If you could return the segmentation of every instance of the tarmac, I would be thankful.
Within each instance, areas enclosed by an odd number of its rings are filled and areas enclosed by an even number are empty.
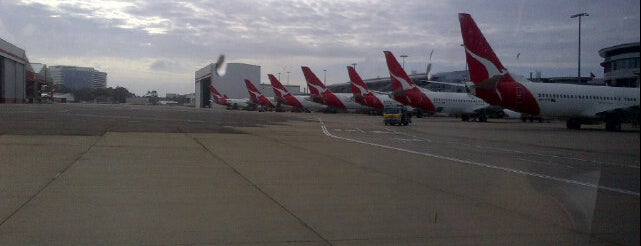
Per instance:
[[[623,133],[607,132],[598,127],[577,131],[565,130],[563,122],[535,124],[496,119],[493,123],[463,122],[450,118],[418,118],[408,127],[384,127],[381,117],[351,114],[253,112],[154,106],[55,104],[51,105],[0,105],[0,245],[639,245],[639,129],[627,127]]]

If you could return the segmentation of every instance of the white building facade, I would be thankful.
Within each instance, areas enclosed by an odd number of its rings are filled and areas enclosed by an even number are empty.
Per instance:
[[[209,90],[209,86],[212,85],[222,94],[226,95],[230,98],[249,98],[244,80],[247,79],[256,85],[260,82],[261,66],[239,63],[227,63],[226,72],[224,76],[218,76],[215,71],[215,64],[212,63],[202,68],[195,72],[195,107],[210,107],[211,94]]]
[[[641,47],[639,42],[634,43],[630,43],[604,48],[599,51],[599,55],[605,59],[601,64],[604,69],[604,75],[605,83],[612,86],[633,87],[639,87],[639,82]]]

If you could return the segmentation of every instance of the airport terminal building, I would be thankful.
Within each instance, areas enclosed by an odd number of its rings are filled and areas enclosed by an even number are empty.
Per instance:
[[[604,69],[604,75],[605,83],[611,86],[628,87],[639,87],[640,66],[639,66],[641,49],[639,41],[635,43],[630,43],[618,45],[601,49],[598,53],[605,60],[600,64]]]

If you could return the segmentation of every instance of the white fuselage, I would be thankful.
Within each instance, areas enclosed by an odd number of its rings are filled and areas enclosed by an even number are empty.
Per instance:
[[[318,110],[325,109],[326,107],[326,105],[325,105],[311,101],[311,99],[307,96],[297,95],[293,95],[296,100],[298,100],[303,107],[309,110]]]
[[[525,86],[536,100],[540,108],[540,115],[546,117],[597,117],[597,113],[600,113],[616,109],[622,109],[635,106],[639,106],[639,99],[640,93],[638,88],[581,85],[569,84],[551,84],[528,82],[520,82]]]
[[[397,101],[392,98],[391,98],[389,94],[384,94],[379,92],[373,91],[373,93],[376,97],[383,105],[385,108],[390,107],[396,107],[400,105],[404,105],[402,103]]]
[[[230,98],[226,99],[228,103],[228,106],[232,107],[245,108],[249,106],[250,105],[249,100],[250,99],[228,99]]]
[[[348,109],[371,109],[370,107],[363,105],[360,104],[355,101],[352,93],[334,93],[341,101],[347,110]]]
[[[478,110],[490,106],[483,100],[475,96],[471,95],[467,93],[447,92],[439,92],[428,90],[429,89],[420,88],[422,92],[426,94],[428,98],[432,101],[438,113],[457,114],[466,114],[473,113]]]

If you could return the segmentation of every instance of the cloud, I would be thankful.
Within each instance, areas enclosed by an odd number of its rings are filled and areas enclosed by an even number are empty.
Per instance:
[[[425,1],[421,0],[395,1],[263,1],[245,0],[223,1],[90,1],[70,0],[48,1],[23,0],[19,1],[0,1],[0,35],[25,50],[33,62],[43,62],[52,65],[92,65],[108,68],[109,82],[118,78],[121,87],[136,81],[136,86],[146,83],[168,85],[172,88],[183,88],[178,93],[193,92],[193,72],[216,60],[220,54],[225,54],[230,62],[243,62],[261,66],[263,80],[267,81],[266,73],[289,73],[291,84],[305,84],[300,65],[310,66],[315,72],[327,70],[327,81],[331,83],[348,81],[345,66],[355,63],[363,78],[388,76],[382,51],[391,49],[396,55],[407,54],[406,67],[410,70],[424,71],[430,50],[434,49],[433,72],[465,69],[457,12],[468,12],[473,16],[498,55],[512,72],[525,73],[535,70],[567,71],[567,75],[574,75],[576,59],[577,20],[568,17],[579,12],[589,12],[582,25],[582,63],[584,71],[602,71],[597,50],[622,43],[639,41],[639,1],[623,0],[617,4],[597,1],[514,1],[508,0],[486,1]],[[124,62],[134,70],[119,65]],[[517,53],[522,53],[519,60],[514,59]]]
[[[191,71],[186,71],[185,67],[182,65],[184,64],[174,60],[157,60],[150,64],[149,69],[153,71],[164,72],[176,73],[180,73],[193,72]]]

